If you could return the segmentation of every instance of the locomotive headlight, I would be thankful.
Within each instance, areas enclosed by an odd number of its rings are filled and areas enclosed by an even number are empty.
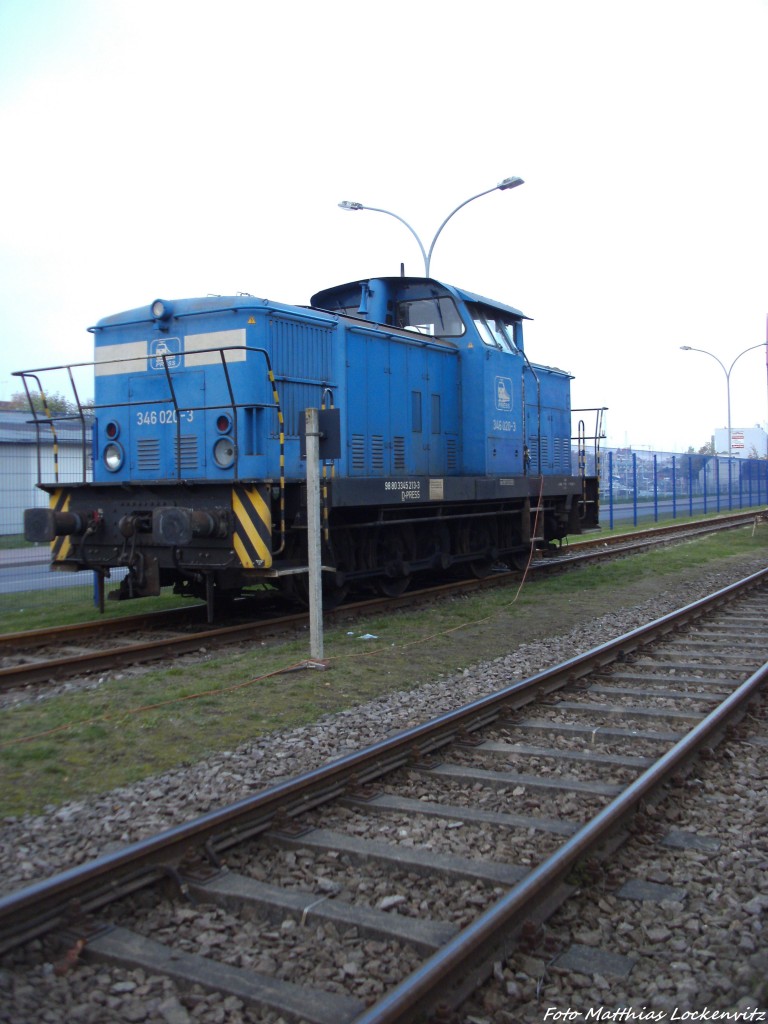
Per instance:
[[[231,468],[235,460],[235,448],[233,440],[228,437],[223,437],[216,441],[213,448],[213,457],[217,466],[222,469],[227,469]]]
[[[117,472],[123,464],[124,458],[123,448],[117,443],[110,443],[105,448],[103,452],[103,460],[106,468],[111,472]]]
[[[153,317],[159,320],[168,320],[172,314],[172,308],[169,302],[159,299],[152,302],[151,310]]]

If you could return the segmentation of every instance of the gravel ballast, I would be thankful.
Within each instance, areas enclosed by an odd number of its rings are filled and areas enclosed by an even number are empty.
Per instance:
[[[599,894],[573,899],[552,918],[541,935],[496,965],[493,979],[458,1019],[477,1024],[585,1020],[590,1010],[604,1009],[599,1019],[670,1019],[704,1019],[702,1011],[759,1013],[768,1007],[768,724],[765,698],[738,738],[726,741],[713,760],[702,762],[656,812],[660,822],[670,801],[678,808],[674,828],[711,838],[708,849],[664,846],[668,823],[648,837],[635,836],[620,852]],[[233,751],[224,751],[201,762],[86,800],[69,803],[40,816],[4,819],[0,843],[0,887],[5,893],[114,850],[437,715],[592,648],[765,566],[757,559],[744,559],[723,569],[702,569],[695,585],[668,586],[651,601],[618,609],[565,635],[523,645],[506,656],[414,690],[391,694],[299,729],[264,735]],[[0,1021],[6,1024],[136,1022],[143,1024],[242,1024],[268,1019],[234,1001],[208,994],[182,992],[165,979],[84,964],[59,977],[36,944],[32,949],[5,956],[0,966]],[[666,887],[676,898],[645,900],[620,897],[621,884],[634,878]],[[619,953],[633,964],[626,978],[607,971],[602,960],[590,971],[589,952],[603,949]],[[568,967],[567,951],[582,950],[583,971]],[[576,1017],[554,1015],[569,1008]],[[675,1011],[700,1016],[674,1017]]]

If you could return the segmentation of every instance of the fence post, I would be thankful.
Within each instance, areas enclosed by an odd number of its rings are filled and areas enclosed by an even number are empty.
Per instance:
[[[674,521],[677,517],[677,456],[672,454],[672,517]]]

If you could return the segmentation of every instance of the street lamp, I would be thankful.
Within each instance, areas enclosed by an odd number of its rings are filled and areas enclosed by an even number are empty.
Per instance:
[[[720,366],[724,373],[726,378],[727,400],[727,427],[729,470],[729,481],[730,479],[730,459],[732,455],[731,405],[730,384],[730,376],[735,364],[741,356],[748,352],[768,345],[768,341],[749,347],[738,354],[733,360],[728,370],[720,359],[713,353],[706,350],[685,345],[679,347],[684,351],[693,351],[705,354],[713,358]]]
[[[446,217],[438,229],[433,238],[428,251],[427,252],[419,236],[410,224],[397,214],[385,209],[370,207],[358,202],[344,201],[338,204],[340,208],[351,211],[364,210],[383,213],[393,217],[402,223],[412,233],[418,244],[424,261],[425,269],[425,276],[429,278],[432,253],[437,240],[443,229],[450,219],[462,208],[476,199],[497,190],[505,191],[523,184],[525,180],[516,176],[512,176],[505,179],[492,188],[472,196],[461,203]]]

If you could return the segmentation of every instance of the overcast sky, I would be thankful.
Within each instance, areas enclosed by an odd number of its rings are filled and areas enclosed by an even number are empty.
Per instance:
[[[701,447],[726,420],[726,375],[711,356],[679,350],[685,344],[710,351],[728,367],[743,350],[765,342],[768,304],[767,0],[474,0],[473,4],[396,0],[386,2],[220,0],[0,0],[0,399],[19,389],[12,371],[91,358],[90,326],[103,316],[165,298],[243,291],[275,300],[305,305],[314,292],[334,284],[381,274],[422,273],[422,257],[411,234],[391,216],[337,209],[344,198],[393,211],[411,224],[427,247],[444,217],[462,201],[514,174],[525,178],[524,187],[483,196],[455,214],[434,248],[432,276],[519,307],[526,315],[529,358],[573,373],[573,407],[607,405],[608,444],[678,451]],[[768,380],[764,346],[741,356],[731,374],[732,426],[768,426]]]

